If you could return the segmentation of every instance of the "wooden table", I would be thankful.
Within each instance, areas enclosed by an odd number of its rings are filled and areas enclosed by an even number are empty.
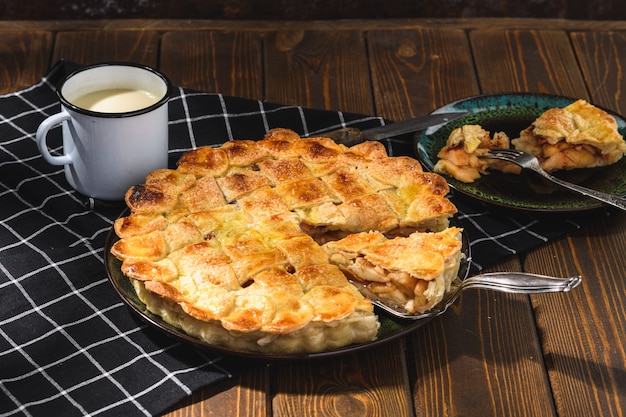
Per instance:
[[[0,92],[10,92],[33,84],[61,57],[84,64],[107,60],[134,61],[158,67],[179,86],[274,102],[378,115],[395,121],[426,113],[448,102],[487,92],[542,92],[583,98],[626,115],[626,22],[598,22],[498,19],[494,20],[410,20],[310,22],[133,21],[0,22]],[[626,214],[615,212],[612,216],[520,257],[514,255],[489,269],[520,270],[564,276],[582,273],[584,283],[571,293],[529,296],[476,291],[465,294],[451,311],[404,338],[358,354],[329,359],[300,362],[280,362],[236,376],[232,381],[200,391],[171,411],[170,416],[494,416],[625,416],[626,408]]]

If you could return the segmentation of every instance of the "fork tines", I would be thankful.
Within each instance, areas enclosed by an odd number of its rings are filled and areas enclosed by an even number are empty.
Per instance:
[[[516,157],[521,156],[524,152],[509,148],[490,148],[486,153],[479,156],[484,157],[497,157],[495,158]]]

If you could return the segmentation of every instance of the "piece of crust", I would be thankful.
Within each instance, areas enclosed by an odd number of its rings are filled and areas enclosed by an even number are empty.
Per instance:
[[[626,143],[618,130],[617,124],[614,118],[603,110],[583,100],[578,100],[563,108],[556,108],[546,111],[529,126],[520,133],[520,137],[511,141],[515,148],[529,153],[537,157],[543,169],[548,172],[605,166],[613,164],[620,160],[626,152]]]

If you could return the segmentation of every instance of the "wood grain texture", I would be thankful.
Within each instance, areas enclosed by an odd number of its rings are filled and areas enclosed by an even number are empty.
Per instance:
[[[579,64],[593,102],[622,114],[626,113],[626,85],[624,52],[626,48],[626,32],[597,32],[591,33],[575,32],[570,35]]]
[[[411,336],[410,351],[416,352],[414,359],[414,398],[417,417],[449,415],[465,415],[471,409],[471,415],[492,416],[555,416],[555,410],[547,377],[543,367],[542,350],[536,332],[532,308],[527,296],[478,290],[465,293],[447,313]],[[494,266],[490,270],[520,270],[520,265],[516,257],[512,257]]]
[[[392,415],[400,417],[411,416],[411,402],[402,340],[356,355],[350,355],[308,362],[289,362],[272,365],[272,416],[339,416],[343,417]],[[374,109],[363,37],[360,33],[345,32],[297,31],[274,31],[268,34],[265,41],[265,73],[266,99],[275,102],[371,114]]]
[[[2,31],[0,34],[0,66],[0,93],[8,93],[31,85],[40,80],[43,75],[47,72],[49,65],[48,60],[52,50],[53,40],[53,36],[51,33],[38,31],[25,33],[10,31]]]
[[[626,394],[623,388],[626,384],[626,281],[626,267],[623,256],[626,246],[623,235],[626,231],[626,219],[623,215],[612,219],[606,219],[575,233],[568,238],[531,253],[526,260],[527,269],[557,274],[582,274],[583,283],[569,294],[537,295],[532,297],[537,323],[543,340],[545,360],[559,414],[564,416],[579,415],[623,416],[626,406]]]
[[[52,58],[53,63],[61,59],[69,60],[85,65],[108,61],[129,61],[156,67],[159,47],[159,33],[149,31],[105,31],[101,32],[89,31],[78,31],[74,32],[60,32],[56,37],[55,46]]]
[[[169,412],[161,417],[188,417],[192,416],[237,417],[256,417],[268,415],[268,397],[269,387],[268,383],[269,369],[265,368],[258,368],[234,377],[230,380],[203,389],[195,393],[189,398],[183,401]]]
[[[382,416],[409,417],[413,416],[406,372],[406,363],[404,359],[404,344],[399,340],[358,354],[299,363],[280,363],[273,366],[272,381],[273,391],[273,416],[278,417],[300,416],[305,417],[316,416],[341,417]]]
[[[626,217],[623,212],[613,211],[610,217],[591,212],[589,216],[598,216],[598,221],[575,233],[569,238],[532,253],[527,260],[528,266],[533,269],[542,268],[563,273],[580,273],[583,277],[581,288],[572,292],[571,297],[561,297],[533,296],[539,327],[543,334],[546,362],[559,412],[563,415],[583,414],[587,415],[622,416],[626,411],[626,381],[626,273],[626,251]],[[621,93],[624,82],[621,69],[626,65],[626,59],[620,52],[625,45],[624,33],[573,33],[572,40],[584,79],[593,102],[619,112],[626,111],[626,98]],[[563,271],[563,265],[571,265],[570,269]]]
[[[209,31],[191,32],[171,32],[164,34],[162,39],[160,67],[175,85],[207,92],[215,92],[233,96],[255,99],[261,99],[263,94],[262,51],[262,41],[260,35],[252,32],[221,32]]]
[[[266,38],[265,53],[266,94],[265,99],[272,102],[366,114],[373,114],[369,73],[363,36],[361,32],[315,31],[292,30],[269,33]]]
[[[176,1],[172,0],[163,0],[156,3],[143,0],[131,0],[112,2],[104,2],[97,0],[33,0],[29,1],[3,0],[0,4],[0,14],[6,19],[92,19],[141,17],[150,18],[207,19],[266,20],[304,20],[369,18],[384,19],[396,17],[438,17],[447,18],[460,16],[471,17],[491,16],[496,17],[513,16],[543,18],[550,17],[576,19],[624,19],[626,15],[619,0],[563,0],[524,2],[509,0],[442,0],[434,2],[414,2],[403,0],[355,0],[348,2],[313,2],[302,0],[283,1],[279,0],[223,0],[209,3],[199,0]]]
[[[525,258],[524,269],[529,271],[557,275],[583,274],[583,285],[568,294],[535,295],[531,297],[556,408],[559,415],[623,415],[624,397],[616,387],[625,382],[623,349],[619,348],[607,356],[604,345],[623,346],[623,330],[624,316],[619,313],[624,296],[615,300],[614,291],[621,295],[625,294],[623,280],[616,284],[612,277],[623,277],[623,261],[620,267],[621,271],[605,271],[601,276],[596,269],[585,273],[588,264],[618,266],[615,255],[624,251],[623,241],[617,245],[612,257],[609,250],[601,250],[612,241],[606,238],[610,222],[606,219],[588,230],[588,239],[571,238],[550,243],[532,252]],[[471,33],[481,85],[488,91],[530,91],[560,94],[575,97],[588,98],[587,85],[592,85],[588,72],[586,79],[578,68],[575,55],[568,38],[563,33],[551,31],[538,33],[534,31],[477,31]],[[609,320],[603,315],[616,308],[618,312],[617,329],[613,318]],[[499,54],[485,52],[487,44],[500,50]],[[602,280],[589,283],[590,276]],[[623,227],[624,217],[620,222],[612,226]],[[587,63],[588,68],[594,67],[594,63]],[[586,59],[579,52],[578,59]]]
[[[568,37],[565,32],[548,30],[543,31],[527,30],[504,31],[500,30],[477,30],[469,33],[482,93],[513,92],[528,92],[557,94],[575,97],[586,98],[585,87]]]
[[[427,28],[472,30],[489,28],[502,30],[523,29],[537,30],[542,29],[573,31],[619,31],[626,30],[626,21],[616,20],[606,21],[594,20],[539,19],[507,18],[415,18],[324,20],[306,21],[290,21],[246,20],[234,22],[230,20],[184,19],[140,19],[64,20],[0,20],[0,30],[35,31],[75,31],[132,30],[137,31],[152,30],[161,32],[176,31],[192,31],[211,30],[230,31],[234,30],[243,31],[264,32],[280,30],[333,30],[338,31],[355,30],[364,32],[377,29],[390,29],[394,30]]]
[[[550,388],[542,366],[541,349],[535,330],[530,302],[526,296],[491,293],[484,291],[473,291],[463,295],[461,299],[449,312],[415,332],[410,338],[409,362],[413,364],[412,376],[414,404],[417,416],[462,415],[470,410],[477,415],[554,415],[554,407],[551,401]],[[479,93],[471,52],[465,33],[458,31],[424,30],[404,31],[375,31],[368,34],[375,95],[379,112],[393,111],[403,117],[411,117],[402,113],[408,110],[413,114],[430,111],[448,102]],[[520,264],[515,257],[496,266],[504,270],[520,270]],[[520,393],[513,398],[506,394],[512,391]],[[532,380],[532,390],[525,387]]]
[[[392,120],[402,120],[431,112],[442,105],[477,93],[477,85],[467,38],[464,32],[459,30],[418,29],[414,30],[377,30],[368,32],[368,43],[373,87],[376,103],[376,114]]]
[[[263,72],[261,57],[261,40],[258,34],[237,31],[226,32],[203,31],[199,32],[185,31],[165,33],[161,41],[160,68],[175,86],[254,99],[258,99],[262,96]],[[269,415],[270,399],[269,379],[270,369],[266,367],[254,369],[236,377],[231,381],[202,389],[190,401],[182,403],[180,408],[170,413],[167,417],[182,417],[190,415],[215,416],[252,417]]]

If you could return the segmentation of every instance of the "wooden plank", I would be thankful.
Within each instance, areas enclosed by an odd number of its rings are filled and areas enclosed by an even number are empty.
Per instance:
[[[626,383],[624,344],[624,282],[624,263],[615,261],[623,257],[624,243],[619,234],[624,232],[624,218],[622,213],[618,219],[604,220],[569,238],[554,242],[533,251],[525,258],[524,267],[528,271],[559,275],[582,273],[584,277],[583,285],[569,294],[536,295],[531,297],[556,405],[558,415],[623,415],[624,393],[617,390]],[[568,38],[562,34],[554,31],[521,33],[517,31],[506,32],[487,31],[471,33],[477,53],[477,65],[488,91],[538,91],[587,98],[587,89]],[[610,93],[599,94],[607,74],[593,81],[592,56],[586,58],[580,49],[578,59],[589,61],[581,67],[587,68],[586,75],[589,90],[600,97],[608,97]],[[491,53],[481,50],[489,44],[498,49],[499,53]],[[613,240],[609,237],[614,233],[617,237]],[[611,82],[605,86],[611,91]],[[604,349],[605,343],[612,347]],[[498,59],[501,54],[507,57]]]
[[[610,28],[626,28],[625,22],[564,22],[563,27],[578,30],[600,29],[603,33],[574,33],[571,38],[582,70],[581,75],[560,31],[499,31],[471,32],[472,46],[476,54],[480,85],[473,74],[466,39],[454,30],[481,26],[531,28],[539,24],[556,28],[550,21],[497,19],[447,22],[437,21],[407,21],[398,25],[408,31],[415,47],[387,39],[405,39],[401,33],[389,33],[379,39],[380,28],[393,32],[395,22],[364,22],[371,31],[366,38],[376,56],[371,67],[389,66],[397,72],[376,83],[376,108],[369,94],[354,94],[362,87],[354,87],[342,101],[352,108],[363,107],[362,98],[371,111],[397,120],[430,110],[456,98],[477,93],[479,84],[484,92],[524,90],[551,92],[585,97],[588,90],[593,101],[625,113],[622,74],[623,33],[608,33]],[[625,215],[614,212],[612,216],[554,243],[531,252],[524,261],[524,269],[561,275],[583,272],[583,286],[570,294],[554,294],[531,297],[559,415],[623,415],[626,403],[625,306]],[[416,415],[459,415],[471,410],[482,415],[551,415],[554,410],[550,397],[542,394],[546,376],[536,371],[542,367],[535,336],[527,326],[529,311],[525,297],[476,292],[465,295],[449,313],[410,336],[407,350]],[[234,381],[202,390],[180,406],[195,403],[170,415],[263,415],[273,407],[275,415],[358,415],[362,414],[391,415],[385,407],[390,407],[396,415],[412,415],[406,383],[405,345],[399,341],[364,354],[307,363],[286,363],[238,376]],[[60,34],[55,56],[85,62],[142,56],[142,47],[133,46],[133,40],[146,36],[143,30],[168,27],[168,22],[146,22],[144,27],[120,20],[109,27],[127,28],[133,35],[99,34],[92,41],[84,32],[70,40],[66,36],[78,29],[77,23],[38,25],[24,22],[25,33],[0,37],[2,76],[0,84],[7,91],[34,83],[48,67],[52,35],[45,33],[41,38],[34,27],[68,31]],[[192,34],[196,28],[244,29],[259,35],[288,26],[297,31],[299,22],[283,23],[181,22],[171,22],[173,30]],[[300,27],[309,30],[336,25],[336,30],[353,31],[363,22],[303,22]],[[322,106],[340,102],[340,92],[317,91],[317,84],[311,89]],[[407,56],[428,42],[433,53],[407,61]],[[172,65],[174,77],[202,84],[197,74],[187,78]],[[514,258],[493,267],[497,269],[520,269]],[[284,50],[283,61],[307,56],[304,48],[292,56]],[[433,25],[445,25],[451,35],[430,32]],[[216,79],[228,79],[233,69],[221,68]],[[251,59],[249,75],[263,77],[263,69],[254,70]],[[426,100],[414,93],[416,86],[427,90]],[[300,92],[293,103],[307,102],[308,96]],[[15,22],[0,22],[0,28],[17,27]],[[215,85],[231,87],[236,83],[226,80]],[[510,57],[516,65],[505,65],[503,55]],[[340,67],[328,72],[346,76]],[[444,53],[445,73],[438,69]],[[255,91],[254,82],[240,91]],[[398,91],[405,91],[401,99],[391,96]],[[374,64],[388,58],[399,62]],[[447,41],[465,39],[461,45]],[[93,31],[99,24],[82,28]],[[265,396],[274,393],[270,404]]]
[[[476,94],[478,90],[466,36],[463,31],[457,30],[415,29],[417,30],[377,30],[368,32],[368,40],[373,87],[375,94],[377,114],[392,120],[402,120],[431,112],[440,106],[455,100]]]
[[[169,412],[161,417],[217,416],[242,417],[258,417],[267,415],[267,390],[262,388],[268,386],[267,380],[269,372],[268,368],[259,368],[235,377],[230,381],[213,385],[201,390],[182,402]]]
[[[554,408],[551,402],[550,389],[542,366],[540,345],[536,336],[533,318],[528,297],[478,291],[473,291],[463,295],[451,311],[415,332],[409,339],[410,366],[415,409],[418,416],[459,415],[470,410],[477,415],[553,415]],[[430,111],[448,102],[479,93],[468,41],[464,33],[456,30],[417,30],[413,31],[370,31],[368,38],[377,106],[387,117],[404,118]],[[503,270],[520,270],[519,259],[513,257],[492,267]],[[532,389],[526,387],[530,380]]]
[[[457,415],[469,410],[478,415],[537,416],[554,416],[555,412],[550,393],[550,388],[543,367],[541,347],[535,332],[531,307],[527,296],[497,293],[486,291],[475,291],[465,294],[446,314],[415,334],[411,341],[411,350],[424,353],[415,355],[415,400],[419,416],[437,416],[446,413]],[[494,266],[488,270],[520,270],[519,260],[512,257]]]
[[[626,82],[623,71],[626,62],[623,52],[626,48],[626,32],[604,32],[592,33],[574,32],[570,36],[586,83],[590,92],[592,102],[610,109],[624,115],[626,111]]]
[[[490,30],[478,30],[470,32],[470,37],[481,87],[483,93],[509,92],[527,92],[559,94],[568,96],[586,98],[585,86],[567,35],[565,32],[556,31],[516,30],[512,31]]]
[[[261,42],[259,37],[253,33],[229,32],[199,32],[184,31],[165,33],[162,38],[160,56],[160,68],[175,85],[188,88],[256,99],[262,95],[262,84],[263,70],[260,55]],[[201,390],[190,399],[181,403],[179,408],[171,412],[167,417],[182,417],[192,415],[204,415],[246,417],[264,416],[268,413],[269,403],[269,368],[258,367],[235,377],[234,380],[207,387]]]
[[[151,31],[79,31],[75,32],[61,32],[57,34],[52,63],[64,59],[86,65],[96,63],[110,61],[128,61],[156,67],[159,47],[159,33]]]
[[[609,218],[593,211],[589,216],[598,216],[598,221],[573,234],[567,241],[563,241],[551,248],[549,252],[540,251],[532,253],[527,260],[529,267],[565,274],[581,273],[583,277],[583,284],[566,297],[533,296],[533,301],[537,314],[537,321],[543,332],[546,360],[558,408],[562,415],[588,415],[621,416],[626,408],[626,333],[626,263],[623,258],[626,251],[626,214],[614,210]],[[572,33],[572,42],[593,102],[623,114],[626,110],[626,97],[621,93],[624,88],[622,69],[626,64],[626,59],[621,53],[626,45],[625,33]],[[571,266],[564,270],[563,265]]]
[[[404,344],[397,342],[392,342],[358,354],[299,363],[278,363],[273,365],[273,387],[275,391],[272,408],[274,417],[309,416],[335,416],[339,417],[358,416],[382,416],[409,417],[413,416],[404,355]]]
[[[327,2],[320,4],[300,0],[287,3],[281,0],[226,0],[211,6],[200,0],[188,0],[182,3],[169,1],[155,5],[139,1],[110,3],[91,0],[85,0],[80,3],[61,3],[52,8],[47,0],[31,0],[27,2],[18,0],[3,0],[3,19],[101,19],[111,16],[122,18],[136,17],[171,18],[187,19],[280,20],[295,19],[299,20],[391,18],[414,17],[429,17],[452,18],[459,16],[478,17],[488,15],[552,18],[594,19],[622,19],[626,17],[618,2],[606,1],[589,4],[582,0],[571,0],[567,2],[518,2],[510,0],[485,0],[478,2],[445,3],[439,2],[416,3],[399,0],[353,0],[349,2]]]
[[[262,41],[260,35],[252,32],[180,31],[164,33],[162,41],[160,68],[172,81],[176,85],[207,92],[216,92],[228,95],[254,99],[261,99],[263,86],[262,59]]]
[[[200,19],[157,19],[71,20],[0,20],[0,30],[14,30],[33,31],[38,30],[59,31],[106,30],[138,30],[174,31],[183,30],[199,31],[206,30],[231,31],[242,30],[260,32],[283,30],[359,30],[363,31],[381,29],[394,30],[424,28],[440,28],[469,30],[489,28],[502,30],[547,28],[555,30],[598,31],[607,31],[626,30],[626,20],[580,20],[558,19],[500,18],[408,18],[404,19],[359,19],[313,20],[308,21],[300,20],[244,20],[236,21],[225,19],[214,20]]]
[[[266,100],[284,104],[300,105],[313,108],[330,109],[371,115],[373,111],[370,89],[370,81],[363,36],[359,31],[313,31],[294,30],[274,32],[267,35],[265,45]]]
[[[447,313],[419,331],[412,337],[409,351],[415,351],[415,407],[419,416],[462,415],[471,409],[472,415],[491,416],[555,416],[555,410],[543,364],[541,347],[536,333],[531,305],[525,295],[504,294],[480,290],[465,293]],[[521,270],[517,258],[511,258],[488,269],[506,271]]]
[[[566,294],[537,295],[532,297],[537,321],[543,340],[545,358],[559,415],[577,415],[622,416],[626,407],[626,310],[626,285],[624,279],[626,275],[626,264],[623,260],[626,249],[626,217],[622,213],[587,227],[575,233],[571,237],[529,254],[526,264],[529,269],[548,273],[567,275],[580,274],[584,277],[581,286]]]
[[[405,370],[404,345],[401,341],[395,341],[376,349],[358,354],[305,362],[277,363],[272,368],[271,383],[273,395],[272,408],[274,416],[334,415],[339,416],[364,415],[379,415],[410,416],[410,394]],[[372,113],[373,106],[366,55],[366,50],[362,34],[355,32],[295,31],[269,33],[264,44],[266,99],[270,101],[326,109],[335,109],[360,113]]]
[[[2,94],[14,91],[27,87],[39,81],[49,68],[49,58],[52,51],[53,35],[48,32],[35,31],[31,32],[24,32],[10,31],[8,32],[0,32],[0,92]]]

